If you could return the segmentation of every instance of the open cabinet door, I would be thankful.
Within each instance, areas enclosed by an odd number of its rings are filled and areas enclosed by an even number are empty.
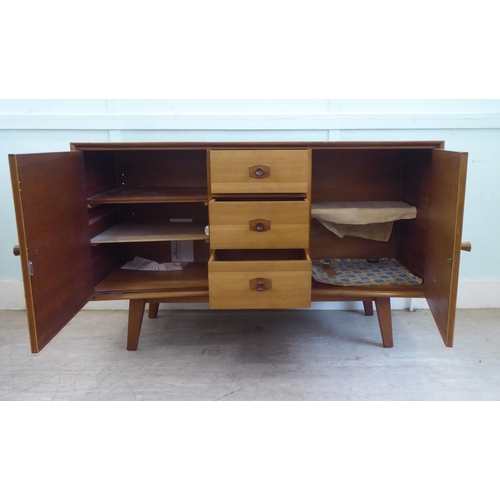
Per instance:
[[[432,162],[430,170],[430,180],[429,206],[427,226],[426,261],[424,281],[424,293],[436,323],[444,342],[447,347],[452,347],[454,331],[458,282],[464,203],[467,162],[467,154],[451,152],[442,150],[434,150],[432,154]]]
[[[83,160],[82,152],[55,153],[18,155],[9,155],[9,159],[17,224],[31,346],[31,351],[36,354],[60,331],[93,296],[94,288],[88,227]]]

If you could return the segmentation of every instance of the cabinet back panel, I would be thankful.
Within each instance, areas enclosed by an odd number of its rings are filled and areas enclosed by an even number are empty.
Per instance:
[[[363,201],[392,201],[400,199],[400,176],[399,161],[400,151],[396,150],[313,150],[312,159],[312,202]]]
[[[205,150],[195,150],[179,151],[174,150],[170,151],[115,151],[118,185],[129,187],[139,186],[156,187],[203,187],[207,190],[207,163]]]
[[[292,260],[307,261],[307,255],[304,250],[294,249],[260,249],[256,250],[216,250],[213,255],[213,261],[238,262],[243,262],[248,261],[252,262],[273,261],[283,261]]]
[[[313,219],[311,226],[311,244],[310,249],[311,259],[316,260],[324,258],[354,258],[358,259],[379,258],[395,258],[397,253],[398,229],[398,222],[394,223],[393,230],[389,241],[385,242],[371,240],[355,237],[348,237],[340,238],[328,230],[317,220]]]
[[[171,219],[193,219],[193,223],[201,223],[208,224],[208,208],[202,203],[171,203],[167,204],[147,204],[125,205],[121,206],[122,216],[122,222],[138,222],[167,223]]]
[[[84,151],[84,158],[86,185],[87,198],[112,189],[116,187],[116,179],[114,157],[113,152],[101,151]]]
[[[171,243],[167,241],[165,242],[146,242],[121,244],[122,258],[123,263],[130,261],[136,256],[156,261],[160,263],[171,262]],[[204,241],[194,241],[193,244],[194,262],[208,262],[210,255],[209,245]]]

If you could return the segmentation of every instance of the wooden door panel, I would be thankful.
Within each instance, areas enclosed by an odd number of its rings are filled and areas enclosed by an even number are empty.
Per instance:
[[[9,159],[18,231],[32,352],[39,352],[76,314],[93,296],[94,290],[87,216],[83,156],[81,152],[11,155]]]
[[[438,150],[434,150],[432,156],[432,162],[430,170],[430,191],[427,227],[426,260],[424,282],[424,293],[441,335],[446,346],[452,347],[455,321],[459,266],[466,178],[467,154]]]

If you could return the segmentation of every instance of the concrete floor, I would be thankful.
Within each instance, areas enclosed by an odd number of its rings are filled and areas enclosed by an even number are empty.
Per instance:
[[[367,317],[356,311],[293,310],[281,311],[248,311],[160,310],[157,320],[145,317],[138,351],[126,351],[127,311],[82,311],[39,355],[30,354],[25,313],[21,311],[0,311],[0,400],[168,400],[172,401],[243,400],[327,400],[334,401],[357,400],[481,400],[498,401],[500,397],[500,309],[457,311],[455,348],[445,348],[429,311],[393,311],[394,348],[383,349],[376,317]]]

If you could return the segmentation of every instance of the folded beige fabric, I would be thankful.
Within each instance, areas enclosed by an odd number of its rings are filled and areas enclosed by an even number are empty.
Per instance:
[[[329,230],[341,238],[345,236],[353,236],[378,241],[388,241],[392,232],[393,222],[358,225],[337,224],[319,219],[317,220]]]
[[[416,217],[417,211],[415,207],[399,201],[388,201],[384,202],[347,202],[313,203],[311,209],[311,216],[315,218],[329,230],[341,238],[345,236],[354,236],[379,241],[388,241],[392,231],[393,221],[403,219],[411,219]]]

